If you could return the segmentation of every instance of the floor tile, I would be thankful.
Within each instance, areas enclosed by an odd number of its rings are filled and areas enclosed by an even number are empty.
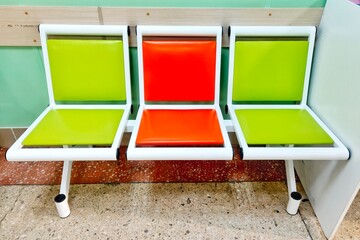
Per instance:
[[[360,238],[360,193],[359,191],[349,210],[335,235],[334,239],[355,239],[359,240]]]
[[[0,146],[6,147],[10,147],[15,141],[14,135],[11,129],[9,128],[0,128]]]
[[[71,215],[65,219],[60,219],[57,215],[53,201],[53,197],[59,192],[59,186],[24,186],[14,204],[9,202],[5,204],[14,206],[0,224],[0,239],[115,239],[311,239],[300,215],[292,216],[288,215],[285,210],[287,198],[285,183],[138,183],[75,185],[71,186],[69,201],[71,209]],[[2,192],[10,186],[0,187]],[[6,190],[4,195],[13,195]]]
[[[13,186],[1,187],[0,185],[0,220],[4,218],[13,208],[16,201],[24,187],[22,186]]]

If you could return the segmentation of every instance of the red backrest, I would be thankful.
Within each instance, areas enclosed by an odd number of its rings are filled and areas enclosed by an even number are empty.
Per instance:
[[[213,102],[215,97],[215,83],[216,61],[216,40],[144,40],[142,44],[143,50],[144,86],[144,93],[145,101],[150,102]]]

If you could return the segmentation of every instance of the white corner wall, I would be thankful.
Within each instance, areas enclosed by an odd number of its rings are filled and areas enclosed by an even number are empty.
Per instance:
[[[359,189],[360,177],[360,6],[346,0],[328,0],[323,15],[318,31],[311,80],[309,102],[312,109],[320,116],[351,151],[351,159],[347,161],[296,161],[296,169],[326,236],[331,239],[339,226]]]

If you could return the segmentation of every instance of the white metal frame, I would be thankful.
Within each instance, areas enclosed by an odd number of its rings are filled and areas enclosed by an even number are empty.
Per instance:
[[[233,154],[232,147],[228,136],[219,105],[220,91],[220,76],[221,46],[222,28],[218,26],[137,26],[138,57],[139,77],[140,105],[132,134],[127,151],[127,159],[130,160],[232,160]],[[181,36],[196,37],[216,37],[216,65],[215,86],[215,98],[213,104],[205,105],[184,104],[174,105],[167,104],[159,105],[146,104],[144,97],[144,83],[142,53],[142,44],[144,36],[164,36],[177,37]],[[149,147],[136,147],[136,140],[138,133],[143,111],[146,109],[213,109],[216,111],[225,145],[222,147]]]
[[[40,27],[40,35],[46,76],[49,96],[49,105],[31,125],[17,141],[11,146],[7,152],[7,160],[12,161],[67,161],[90,160],[117,160],[117,151],[130,114],[131,102],[130,77],[129,56],[128,38],[127,31],[127,26],[103,25],[68,25],[42,24]],[[126,104],[100,105],[93,105],[57,104],[54,99],[47,46],[48,35],[75,35],[79,36],[83,35],[90,36],[118,36],[122,37],[123,43],[125,76],[126,86]],[[89,148],[85,147],[67,148],[23,148],[22,142],[33,130],[46,115],[50,111],[54,109],[123,109],[124,112],[111,147],[105,147]]]
[[[238,140],[243,152],[242,160],[285,160],[289,200],[286,209],[289,214],[297,214],[301,200],[301,196],[297,191],[294,164],[294,160],[347,160],[349,157],[349,151],[345,146],[316,114],[310,108],[307,103],[311,66],[313,55],[314,44],[315,40],[316,28],[312,26],[242,26],[231,26],[229,65],[228,94],[228,108]],[[233,104],[232,99],[233,80],[234,68],[235,42],[237,36],[274,37],[278,36],[293,37],[307,37],[309,43],[302,99],[299,104],[289,105],[265,105]],[[327,147],[320,147],[316,146],[308,147],[294,147],[293,145],[281,147],[277,146],[254,147],[247,144],[245,137],[239,122],[235,113],[236,109],[301,109],[307,111],[332,139],[334,142],[333,146]]]
[[[59,195],[54,200],[59,215],[62,219],[70,215],[70,210],[68,202],[69,197],[70,182],[72,166],[73,161],[86,160],[117,160],[118,150],[122,136],[125,130],[131,107],[131,100],[130,77],[129,54],[127,26],[80,25],[59,25],[45,24],[40,26],[40,35],[49,97],[49,105],[31,125],[17,141],[11,146],[7,152],[7,160],[12,161],[48,161],[52,160],[64,162]],[[121,36],[123,41],[124,62],[126,89],[126,104],[83,105],[69,104],[57,104],[54,98],[51,76],[51,72],[48,55],[47,43],[48,35],[105,36]],[[50,111],[56,109],[123,109],[124,112],[111,146],[107,148],[103,147],[89,148],[89,146],[82,146],[70,147],[66,145],[61,148],[23,148],[22,142]]]
[[[231,26],[229,63],[228,106],[230,114],[238,140],[243,151],[243,160],[281,160],[285,159],[300,160],[347,160],[349,157],[349,151],[345,146],[316,114],[310,108],[307,104],[308,91],[315,36],[316,29],[312,26]],[[234,70],[235,42],[237,36],[251,36],[274,37],[278,36],[291,37],[307,37],[309,42],[307,61],[302,98],[300,104],[288,105],[258,105],[234,104],[232,101],[233,75]],[[236,109],[301,109],[307,111],[334,141],[333,146],[327,147],[320,147],[316,146],[308,147],[274,147],[270,146],[262,147],[253,147],[248,145],[245,138],[241,127],[235,113]]]

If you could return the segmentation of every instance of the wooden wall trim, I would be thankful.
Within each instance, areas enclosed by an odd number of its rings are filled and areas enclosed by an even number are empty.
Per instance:
[[[0,30],[1,34],[0,41],[0,46],[40,46],[40,37],[38,31],[38,25],[41,23],[77,24],[99,24],[99,16],[97,7],[44,7],[22,6],[13,6],[9,7],[0,7]]]
[[[133,8],[111,7],[46,7],[23,6],[0,7],[0,46],[40,46],[38,27],[39,23],[82,24],[126,24],[131,27],[130,46],[136,46],[135,25],[219,25],[224,26],[223,45],[228,46],[228,26],[233,25],[313,25],[318,26],[323,12],[323,8],[268,8],[264,9],[256,8],[225,8],[221,9],[211,8]]]

